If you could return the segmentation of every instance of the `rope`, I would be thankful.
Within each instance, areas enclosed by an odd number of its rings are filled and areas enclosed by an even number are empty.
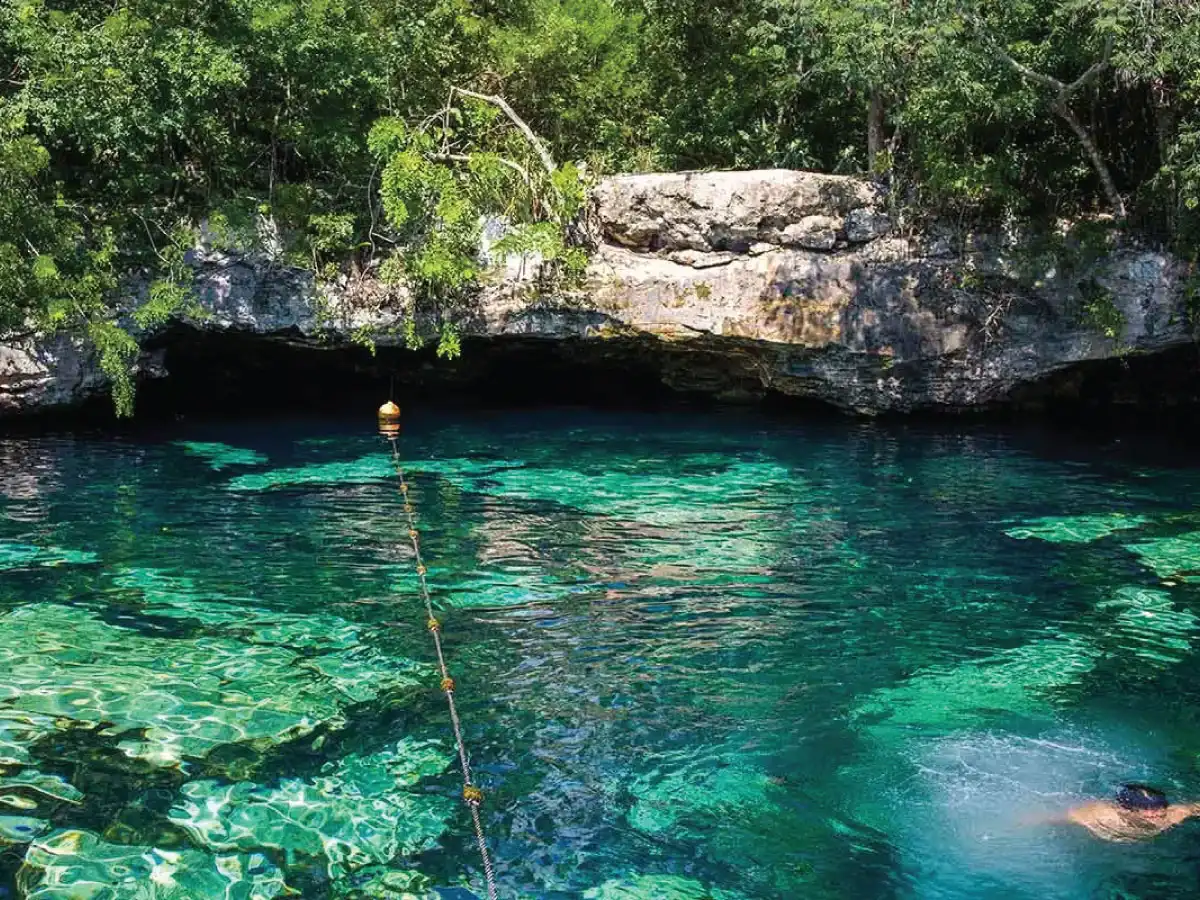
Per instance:
[[[446,697],[463,777],[463,800],[469,807],[476,839],[484,870],[489,900],[496,900],[497,895],[494,872],[481,821],[479,810],[484,798],[483,792],[474,784],[463,737],[461,723],[455,703],[455,684],[446,664],[441,639],[441,626],[434,613],[426,578],[427,570],[422,559],[414,509],[409,499],[409,488],[403,472],[396,438],[392,435],[389,439],[391,446],[394,466],[398,480],[408,525],[408,532],[413,548],[421,595],[427,616],[427,627],[432,636],[441,677],[441,688]]]

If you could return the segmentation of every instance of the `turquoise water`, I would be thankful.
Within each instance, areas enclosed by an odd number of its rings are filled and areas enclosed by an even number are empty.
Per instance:
[[[1009,434],[835,423],[807,425],[749,418],[538,413],[427,417],[414,412],[401,441],[475,770],[489,797],[483,812],[503,896],[535,898],[1172,898],[1200,893],[1200,825],[1187,824],[1146,845],[1105,845],[1070,830],[1021,822],[1137,778],[1200,799],[1200,509],[1200,470],[1095,446]],[[458,787],[386,444],[361,421],[178,426],[125,438],[53,437],[0,440],[0,896],[123,898],[342,898],[482,895],[482,881]]]

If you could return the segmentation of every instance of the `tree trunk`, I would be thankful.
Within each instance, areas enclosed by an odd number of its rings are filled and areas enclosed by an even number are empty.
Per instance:
[[[882,92],[878,87],[873,87],[870,92],[869,100],[867,126],[867,168],[870,173],[877,173],[879,157],[884,148],[885,143],[884,132],[885,108]]]
[[[1157,145],[1161,165],[1165,165],[1173,142],[1176,124],[1172,90],[1164,78],[1155,78],[1150,87],[1154,111]]]
[[[1060,97],[1053,104],[1053,109],[1069,126],[1076,135],[1101,181],[1105,193],[1118,219],[1124,220],[1127,214],[1125,204],[1113,180],[1107,165],[1087,130],[1071,111],[1065,99]]]

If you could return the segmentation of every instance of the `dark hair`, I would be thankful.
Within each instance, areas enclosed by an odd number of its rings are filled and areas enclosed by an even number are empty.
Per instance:
[[[1166,795],[1161,791],[1143,784],[1129,783],[1121,786],[1116,795],[1116,801],[1121,807],[1131,810],[1161,810],[1168,808],[1168,801]]]

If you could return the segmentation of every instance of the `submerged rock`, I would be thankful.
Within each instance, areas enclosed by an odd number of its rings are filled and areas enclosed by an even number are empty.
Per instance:
[[[328,772],[309,781],[286,779],[273,787],[243,782],[231,784],[208,780],[185,783],[169,818],[200,844],[214,850],[278,850],[290,867],[305,860],[319,862],[334,882],[363,867],[384,865],[400,855],[411,855],[432,847],[443,833],[455,806],[448,798],[406,790],[424,777],[442,772],[451,759],[439,744],[405,739],[394,749],[366,756],[351,755],[327,767]]]
[[[860,726],[877,735],[912,728],[941,733],[979,725],[999,714],[1035,715],[1052,708],[1056,692],[1076,684],[1095,667],[1103,653],[1091,640],[1073,635],[1050,635],[981,659],[973,659],[951,667],[932,667],[918,672],[896,686],[879,689],[866,697],[851,715]]]
[[[0,846],[27,844],[51,828],[48,822],[38,819],[24,816],[0,815]]]
[[[115,586],[141,591],[145,605],[141,611],[148,615],[193,622],[203,626],[218,629],[221,636],[234,637],[249,644],[286,647],[298,651],[350,650],[361,645],[361,626],[336,616],[320,613],[303,614],[282,612],[253,606],[253,600],[238,598],[202,589],[190,578],[148,568],[130,567],[118,570],[113,579]]]
[[[1162,578],[1178,577],[1186,581],[1200,581],[1200,531],[1193,531],[1178,536],[1147,541],[1126,545],[1126,549],[1137,555],[1143,563]]]
[[[1180,663],[1191,654],[1194,639],[1200,636],[1200,619],[1189,609],[1176,607],[1168,593],[1164,591],[1133,587],[1126,587],[1117,590],[1112,598],[1099,604],[1098,609],[1115,612],[1115,620],[1109,634],[1120,651],[1132,653],[1151,666],[1159,668]]]
[[[352,460],[310,464],[306,466],[277,469],[240,476],[230,481],[228,489],[232,491],[264,491],[276,488],[305,485],[320,486],[344,484],[368,484],[396,479],[396,473],[392,457],[387,454],[373,454]],[[492,473],[522,466],[519,461],[461,459],[404,461],[405,475],[428,474],[467,478],[486,477]]]
[[[417,665],[408,661],[389,659],[359,647],[306,657],[283,647],[258,645],[227,637],[163,638],[108,624],[91,611],[48,604],[34,604],[0,615],[0,665],[8,675],[0,684],[0,709],[35,715],[41,728],[51,721],[56,729],[82,723],[105,726],[104,734],[119,737],[119,748],[129,757],[158,766],[178,767],[186,760],[203,760],[217,747],[237,744],[259,752],[323,729],[337,729],[345,723],[345,710],[352,704],[413,692],[420,684]]]
[[[27,900],[81,900],[87,898],[122,900],[267,900],[290,893],[279,870],[260,854],[211,855],[194,849],[179,850],[112,844],[89,832],[80,830],[60,830],[37,840],[28,848],[17,876],[18,889]]]
[[[693,879],[674,875],[640,875],[622,879],[612,879],[594,888],[589,889],[582,894],[586,900],[737,900],[740,896],[727,891],[705,887],[702,883]]]
[[[251,450],[233,447],[223,443],[193,442],[177,442],[177,444],[188,453],[205,459],[211,468],[217,471],[234,466],[247,466],[264,464],[269,461],[266,456]]]
[[[478,900],[475,895],[465,892],[453,894],[443,890],[433,891],[431,881],[419,872],[399,869],[390,869],[381,866],[367,868],[353,875],[341,879],[333,885],[333,895],[336,900],[450,900],[451,896]]]
[[[567,583],[557,578],[547,569],[530,566],[516,567],[509,566],[453,577],[453,587],[441,589],[438,570],[431,570],[432,597],[435,607],[442,609],[502,608],[535,604],[549,604],[596,588],[593,584]],[[410,588],[416,588],[415,577],[405,573],[402,581]]]
[[[7,806],[24,810],[36,809],[45,802],[58,803],[79,803],[83,798],[83,794],[61,776],[42,773],[27,767],[23,767],[15,773],[0,775],[0,806]]]
[[[1139,528],[1149,521],[1145,517],[1120,513],[1090,515],[1049,517],[1037,519],[1005,532],[1007,536],[1017,539],[1035,538],[1056,543],[1090,543],[1119,531]]]
[[[23,765],[31,762],[30,747],[43,736],[54,731],[57,727],[54,717],[0,707],[0,766],[10,766]]]
[[[89,551],[70,550],[53,547],[41,547],[20,543],[0,542],[0,570],[19,569],[34,567],[54,567],[62,565],[95,563],[98,558],[96,554]]]
[[[228,489],[232,491],[263,491],[280,487],[304,485],[368,484],[395,478],[395,473],[391,457],[378,453],[355,460],[316,464],[300,467],[270,470],[265,472],[242,475],[230,481]]]
[[[722,760],[708,757],[694,759],[684,758],[671,760],[671,766],[634,778],[627,788],[636,800],[627,816],[630,825],[643,832],[666,835],[701,834],[720,819],[748,811],[761,810],[772,804],[770,798],[777,789],[766,773],[750,765],[739,763],[721,765]]]

